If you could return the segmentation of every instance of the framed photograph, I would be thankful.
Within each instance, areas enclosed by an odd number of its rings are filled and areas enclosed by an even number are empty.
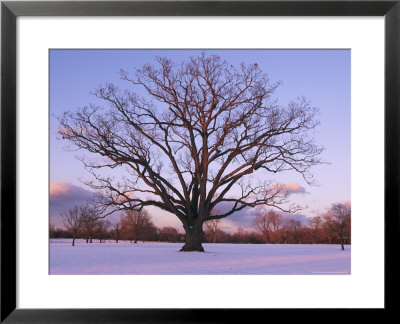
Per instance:
[[[34,322],[74,323],[97,322],[233,322],[238,312],[252,316],[273,309],[394,309],[394,300],[390,297],[399,281],[391,265],[399,232],[399,210],[398,206],[400,7],[399,1],[166,1],[82,2],[78,1],[3,1],[1,7],[1,168],[1,320],[7,323]]]

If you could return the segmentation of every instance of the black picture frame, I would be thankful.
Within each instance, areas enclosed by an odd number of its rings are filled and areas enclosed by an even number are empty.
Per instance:
[[[17,132],[16,115],[16,19],[20,16],[385,16],[385,22],[385,258],[385,307],[382,311],[396,310],[397,306],[395,296],[399,281],[396,267],[389,266],[398,256],[396,239],[399,235],[399,225],[400,197],[399,193],[400,119],[400,0],[383,1],[293,1],[260,0],[262,1],[99,1],[1,1],[1,243],[1,322],[8,323],[136,323],[162,322],[166,323],[235,322],[243,315],[253,318],[263,317],[268,309],[216,309],[210,310],[194,309],[16,309],[16,211],[17,175],[16,136]]]

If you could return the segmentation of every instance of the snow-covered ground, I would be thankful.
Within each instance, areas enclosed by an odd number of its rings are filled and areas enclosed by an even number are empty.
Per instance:
[[[196,252],[178,252],[183,243],[163,243],[155,242],[137,243],[121,242],[117,244],[112,242],[87,244],[82,240],[77,240],[75,247],[71,247],[71,240],[59,239],[51,239],[50,244],[50,274],[156,274],[160,275],[169,274],[182,275],[186,274],[211,275],[220,274],[224,275],[239,274],[273,274],[277,275],[292,274],[350,274],[351,264],[351,246],[345,246],[345,251],[341,251],[340,245],[293,245],[239,244],[203,244],[206,253]]]

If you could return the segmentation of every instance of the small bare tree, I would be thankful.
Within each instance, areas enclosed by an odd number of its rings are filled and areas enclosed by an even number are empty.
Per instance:
[[[101,212],[93,205],[87,205],[84,207],[82,207],[82,233],[85,235],[86,239],[86,243],[92,243],[94,237],[96,233],[98,225],[98,221],[101,217],[100,214]]]
[[[319,231],[322,225],[323,221],[322,217],[321,216],[317,216],[312,218],[310,223],[311,228],[311,232],[312,242],[315,243],[319,238]]]
[[[144,218],[143,220],[142,227],[140,231],[140,239],[144,242],[147,240],[154,240],[156,235],[156,227],[153,222],[149,213]]]
[[[253,225],[257,231],[261,234],[265,243],[270,243],[270,235],[271,217],[269,217],[269,214],[273,214],[272,210],[268,212],[267,211],[263,211],[256,214],[254,219],[253,221]]]
[[[282,215],[275,212],[271,213],[270,213],[268,217],[271,219],[271,225],[274,232],[278,231],[279,230],[281,225],[283,222],[283,217]]]
[[[217,239],[217,234],[218,228],[220,221],[220,219],[213,219],[215,220],[210,220],[205,222],[206,229],[211,233],[212,237],[212,243],[216,243]]]
[[[351,213],[351,207],[347,206],[342,203],[337,203],[332,205],[331,209],[328,212],[324,217],[326,223],[330,230],[337,234],[339,238],[341,245],[341,249],[344,250],[344,240],[347,230],[350,225]]]
[[[113,224],[112,225],[114,233],[114,235],[116,243],[118,243],[120,237],[121,227],[121,220],[122,216],[121,216],[119,221],[118,221]]]
[[[66,212],[63,212],[61,215],[63,222],[64,226],[67,230],[71,232],[72,236],[72,246],[76,245],[75,244],[75,240],[82,228],[83,224],[83,216],[84,214],[82,209],[77,206],[73,207],[75,208],[70,209]]]
[[[283,221],[283,216],[271,210],[268,211],[264,210],[255,215],[255,217],[253,220],[253,227],[261,234],[263,238],[265,243],[270,243],[274,240],[277,233]]]
[[[175,242],[179,241],[180,234],[177,229],[171,226],[164,226],[166,227],[162,227],[159,232],[159,239],[160,241]]]
[[[106,238],[106,236],[111,225],[111,222],[107,220],[99,220],[97,223],[97,232],[100,243],[102,243],[103,238]]]
[[[240,225],[237,229],[235,234],[234,235],[236,242],[241,243],[249,243],[249,232],[242,227]]]
[[[126,210],[124,216],[122,220],[123,225],[126,227],[130,234],[130,238],[131,242],[137,243],[137,242],[141,237],[145,228],[146,224],[150,223],[150,217],[146,210],[135,210],[131,209],[133,210]]]
[[[301,243],[301,233],[300,229],[302,228],[302,223],[299,221],[295,219],[291,218],[287,218],[285,222],[284,226],[286,229],[287,234],[289,234],[293,239],[295,244],[297,244]]]

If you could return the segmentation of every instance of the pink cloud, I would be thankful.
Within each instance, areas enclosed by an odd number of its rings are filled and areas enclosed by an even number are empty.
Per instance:
[[[56,202],[59,201],[67,201],[87,199],[92,196],[91,192],[83,188],[79,187],[67,182],[58,181],[56,182],[50,182],[50,190],[49,194],[50,196],[50,201]]]
[[[50,198],[53,199],[58,199],[56,198],[65,195],[68,191],[69,186],[71,186],[71,184],[64,182],[51,182],[50,185]]]
[[[302,194],[306,193],[306,189],[296,182],[289,182],[285,184],[277,182],[274,186],[274,187],[282,192],[282,193],[295,194],[299,193]]]

